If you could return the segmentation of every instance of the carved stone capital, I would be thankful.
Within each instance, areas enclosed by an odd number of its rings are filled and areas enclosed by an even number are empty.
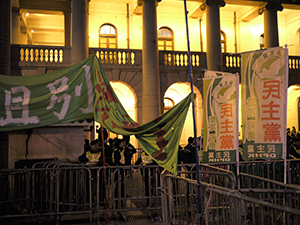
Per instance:
[[[203,11],[207,10],[206,9],[206,4],[204,3],[200,5],[200,9]]]
[[[222,7],[224,7],[226,4],[224,0],[206,0],[206,2],[205,2],[207,6],[214,5],[218,5]]]
[[[137,0],[137,5],[139,6],[143,6],[143,3],[147,1],[148,0]],[[157,7],[158,3],[162,1],[163,0],[156,0],[156,5]]]
[[[143,1],[141,0],[137,0],[137,4],[138,6],[142,6],[143,5]]]
[[[268,4],[267,2],[266,9],[267,10],[273,10],[282,11],[283,9],[282,5],[280,3],[276,2],[269,2]]]

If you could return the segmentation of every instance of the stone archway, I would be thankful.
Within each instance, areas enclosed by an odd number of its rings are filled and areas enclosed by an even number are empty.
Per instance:
[[[287,127],[291,127],[295,126],[296,128],[298,132],[300,128],[299,125],[299,120],[300,116],[299,113],[300,101],[299,103],[300,95],[300,85],[293,85],[288,88],[287,105]]]
[[[179,82],[172,84],[166,91],[164,97],[167,101],[167,103],[173,102],[175,106],[178,103],[188,95],[191,91],[190,83],[186,82]],[[195,103],[195,119],[197,132],[197,136],[201,136],[202,124],[202,117],[203,113],[202,104],[202,96],[200,92],[197,87],[193,86],[194,92],[196,94]],[[187,140],[189,136],[194,136],[193,120],[192,105],[193,104],[191,104],[189,109],[183,130],[180,142],[180,145],[183,146],[187,144]],[[169,104],[168,107],[170,107]]]

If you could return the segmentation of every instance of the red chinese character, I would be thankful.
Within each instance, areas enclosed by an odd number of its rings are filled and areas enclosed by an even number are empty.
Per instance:
[[[225,104],[221,105],[221,116],[219,117],[224,118],[224,116],[234,117],[233,116],[232,107],[233,109],[232,103],[228,103],[230,104]]]
[[[260,119],[265,120],[280,120],[280,118],[278,117],[274,117],[274,115],[272,114],[279,113],[279,110],[274,110],[274,108],[278,108],[281,106],[278,104],[274,104],[273,100],[272,102],[271,100],[270,104],[264,105],[262,105],[263,108],[267,108],[268,106],[269,110],[262,111],[262,113],[268,113],[270,114],[269,117],[263,117]]]
[[[230,135],[224,135],[220,137],[221,140],[221,144],[220,148],[223,149],[232,149],[234,148],[233,141],[234,136]]]
[[[281,142],[281,138],[280,131],[281,125],[276,123],[270,123],[272,124],[266,123],[268,124],[263,125],[263,129],[265,129],[264,134],[264,141],[277,141]]]
[[[229,121],[227,118],[225,121],[220,123],[221,125],[221,129],[225,129],[225,131],[220,131],[220,133],[233,133],[233,130],[230,131],[229,129],[234,127],[232,126],[233,122],[234,121]],[[222,126],[223,125],[225,126]]]
[[[272,93],[272,97],[278,98],[279,99],[281,98],[280,93],[280,81],[278,80],[273,80],[269,81],[264,81],[264,90],[262,92],[267,94],[261,97],[264,99],[266,99],[270,97]]]

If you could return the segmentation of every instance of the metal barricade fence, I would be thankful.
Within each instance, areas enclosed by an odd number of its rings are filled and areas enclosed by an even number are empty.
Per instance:
[[[242,173],[252,174],[253,175],[262,177],[281,182],[284,182],[284,160],[273,160],[271,161],[243,161],[239,162],[239,171]],[[287,178],[287,184],[293,184],[300,185],[300,159],[288,159],[287,162],[286,174]],[[209,164],[210,165],[231,171],[236,175],[237,173],[237,162],[233,162],[224,164],[219,163]]]
[[[93,167],[81,164],[73,164],[67,161],[53,161],[37,164],[31,169],[0,170],[0,221],[7,218],[37,218],[46,217],[56,221],[71,220],[77,217],[92,220],[102,221],[108,218],[129,220],[133,217],[146,218],[156,218],[162,215],[160,174],[163,169],[159,166],[119,166]],[[299,188],[292,188],[269,180],[246,176],[242,174],[239,178],[241,193],[247,193],[248,197],[254,197],[286,207],[299,209]],[[204,164],[199,165],[201,183],[208,183],[233,190],[237,188],[236,178],[234,172],[224,169],[231,166],[218,167]],[[189,182],[184,185],[175,182],[171,189],[177,195],[183,197],[178,202],[186,201],[186,204],[180,204],[180,208],[189,204],[188,212],[194,212],[197,207],[197,201],[195,189],[193,182]],[[191,178],[196,180],[196,164],[185,165],[179,164],[178,169],[178,178],[186,179]],[[267,164],[268,171],[267,175],[274,173],[280,166],[282,162],[261,162],[262,168]],[[298,172],[296,161],[289,161],[288,166],[293,169],[286,170],[294,173]],[[249,169],[254,167],[247,162]],[[106,183],[103,181],[106,176]],[[271,172],[270,168],[275,168]]]
[[[156,218],[161,216],[161,207],[160,174],[162,169],[159,165],[147,166],[128,166],[118,167],[106,166],[104,171],[104,167],[94,167],[81,164],[71,163],[66,160],[58,161],[54,160],[35,164],[33,169],[0,170],[0,219],[11,218],[37,218],[46,217],[57,221],[62,220],[66,220],[79,217],[89,220],[97,219],[98,221],[102,221],[108,217],[118,219],[127,220],[132,217],[149,218]],[[231,171],[227,172],[219,168],[205,165],[201,165],[201,180],[231,188],[235,188],[235,179]],[[195,165],[178,165],[178,175],[186,177],[195,177]],[[104,174],[106,178],[106,185],[104,185]]]
[[[213,166],[205,164],[200,164],[199,167],[199,175],[200,181],[217,185],[228,188],[235,189],[237,188],[236,183],[236,178],[235,174],[231,171]],[[178,176],[195,180],[197,180],[196,171],[196,165],[194,164],[179,164],[178,167]]]
[[[91,199],[89,195],[91,184],[91,175],[88,168],[78,167],[80,168],[45,168],[27,169],[5,170],[0,170],[0,185],[1,189],[0,200],[0,218],[24,218],[43,217],[45,216],[58,221],[61,215],[81,213],[90,213],[90,219],[91,215],[90,209],[91,207]],[[85,182],[85,186],[81,184]]]
[[[37,220],[43,219],[58,221],[80,219],[85,219],[91,221],[95,219],[99,221],[107,219],[107,215],[115,220],[125,220],[134,217],[144,218],[148,217],[155,218],[161,215],[160,173],[163,169],[158,166],[132,166],[98,167],[91,167],[85,165],[66,163],[48,162],[43,165],[38,165],[39,168],[6,170],[0,170],[0,222],[14,218],[23,218],[29,221],[34,219]],[[104,181],[104,174],[106,177],[106,184]]]
[[[240,173],[238,177],[238,190],[245,195],[254,198],[263,200],[280,205],[286,206],[297,209],[300,209],[300,186],[296,185],[286,184],[276,181],[265,178],[252,175],[243,173]]]
[[[198,195],[197,188],[198,188],[197,181],[186,178],[179,177],[175,177],[169,174],[163,173],[161,177],[162,191],[162,197],[163,221],[165,225],[172,224],[200,224],[200,218],[202,223],[207,225],[214,224],[244,225],[242,224],[252,225],[277,224],[294,225],[299,224],[300,214],[300,210],[254,198],[243,195],[236,190],[234,190],[203,182],[200,182],[201,204],[202,212],[199,213]],[[186,193],[186,186],[190,191]]]
[[[103,220],[106,216],[111,217],[120,216],[125,221],[133,217],[146,218],[154,218],[160,216],[161,214],[160,174],[162,169],[158,166],[126,166],[122,167],[118,166],[111,166],[113,167],[100,168],[97,172],[97,193],[101,193],[96,195],[97,209],[97,220]],[[104,176],[104,169],[107,180],[107,187],[106,196],[100,191],[104,186],[102,177]]]

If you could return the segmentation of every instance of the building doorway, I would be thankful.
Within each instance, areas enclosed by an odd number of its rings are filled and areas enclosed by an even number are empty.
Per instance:
[[[190,84],[186,82],[177,82],[170,86],[167,90],[164,97],[164,112],[165,112],[185,98],[191,91]],[[193,87],[195,95],[196,93],[195,104],[195,121],[197,132],[197,136],[201,136],[202,122],[202,117],[203,113],[202,104],[202,96],[199,90],[194,86]],[[189,136],[190,136],[194,137],[193,116],[192,108],[192,104],[191,104],[188,111],[186,119],[181,138],[180,143],[180,144],[183,148],[187,143],[187,140]]]

